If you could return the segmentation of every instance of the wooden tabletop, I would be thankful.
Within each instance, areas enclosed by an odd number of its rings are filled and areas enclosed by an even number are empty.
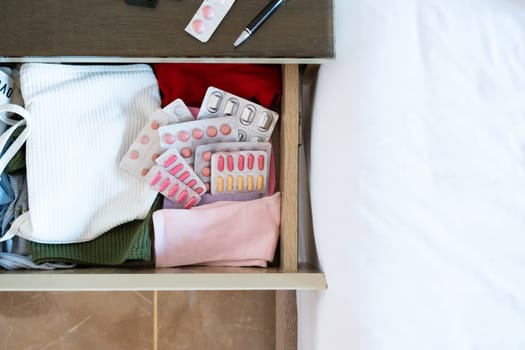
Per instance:
[[[288,0],[251,38],[238,48],[233,48],[233,43],[242,30],[261,9],[267,4],[268,0],[237,0],[209,42],[201,43],[183,30],[203,0],[160,0],[156,9],[127,5],[124,0],[0,0],[1,29],[0,34],[0,56],[4,61],[53,60],[58,57],[63,61],[68,61],[63,57],[90,57],[106,61],[117,60],[121,58],[156,61],[184,61],[203,60],[232,61],[257,59],[261,60],[302,62],[302,60],[314,62],[334,57],[332,0]]]

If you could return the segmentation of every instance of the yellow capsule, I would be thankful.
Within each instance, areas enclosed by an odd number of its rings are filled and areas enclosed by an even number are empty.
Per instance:
[[[249,175],[247,178],[247,190],[249,191],[253,191],[253,176]]]
[[[229,192],[233,191],[233,176],[231,175],[230,174],[227,178],[227,191]]]
[[[237,181],[237,190],[238,192],[242,192],[244,189],[243,178],[242,176],[238,176]]]
[[[217,179],[217,192],[223,192],[224,186],[223,180],[222,176],[218,176]]]
[[[263,184],[264,184],[263,180],[263,176],[261,175],[260,174],[257,178],[257,190],[260,191],[263,189]]]

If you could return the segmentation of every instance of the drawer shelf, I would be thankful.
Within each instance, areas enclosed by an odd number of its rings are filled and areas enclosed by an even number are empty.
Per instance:
[[[299,123],[300,81],[298,64],[282,65],[282,76],[283,92],[279,122],[273,137],[278,173],[278,189],[281,193],[281,220],[280,231],[278,265],[267,268],[199,267],[164,268],[135,268],[117,267],[79,268],[68,270],[44,271],[0,271],[0,290],[246,290],[261,289],[278,290],[309,289],[326,289],[326,282],[322,273],[310,267],[298,265],[298,174]]]

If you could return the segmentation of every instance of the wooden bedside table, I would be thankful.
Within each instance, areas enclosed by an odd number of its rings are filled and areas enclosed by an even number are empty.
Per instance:
[[[154,269],[92,268],[45,272],[23,271],[0,273],[0,289],[5,290],[224,290],[263,289],[282,290],[326,288],[324,275],[315,269],[298,266],[297,257],[299,111],[301,77],[298,64],[320,64],[334,57],[332,11],[332,0],[289,0],[246,43],[235,49],[233,43],[246,24],[266,5],[267,0],[237,1],[208,43],[202,43],[183,31],[200,4],[201,0],[160,0],[158,7],[153,9],[127,5],[123,0],[3,0],[0,5],[4,30],[0,32],[0,65],[27,62],[95,63],[149,63],[158,62],[251,63],[282,64],[283,96],[277,139],[279,160],[279,184],[282,197],[280,251],[280,266],[266,269],[199,267]]]

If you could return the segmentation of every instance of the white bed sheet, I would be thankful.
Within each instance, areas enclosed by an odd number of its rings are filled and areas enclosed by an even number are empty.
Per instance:
[[[298,292],[299,349],[404,349],[525,349],[525,0],[335,0],[337,61],[321,66],[314,104],[311,134],[310,179],[313,225],[318,256],[328,284],[327,292]]]

